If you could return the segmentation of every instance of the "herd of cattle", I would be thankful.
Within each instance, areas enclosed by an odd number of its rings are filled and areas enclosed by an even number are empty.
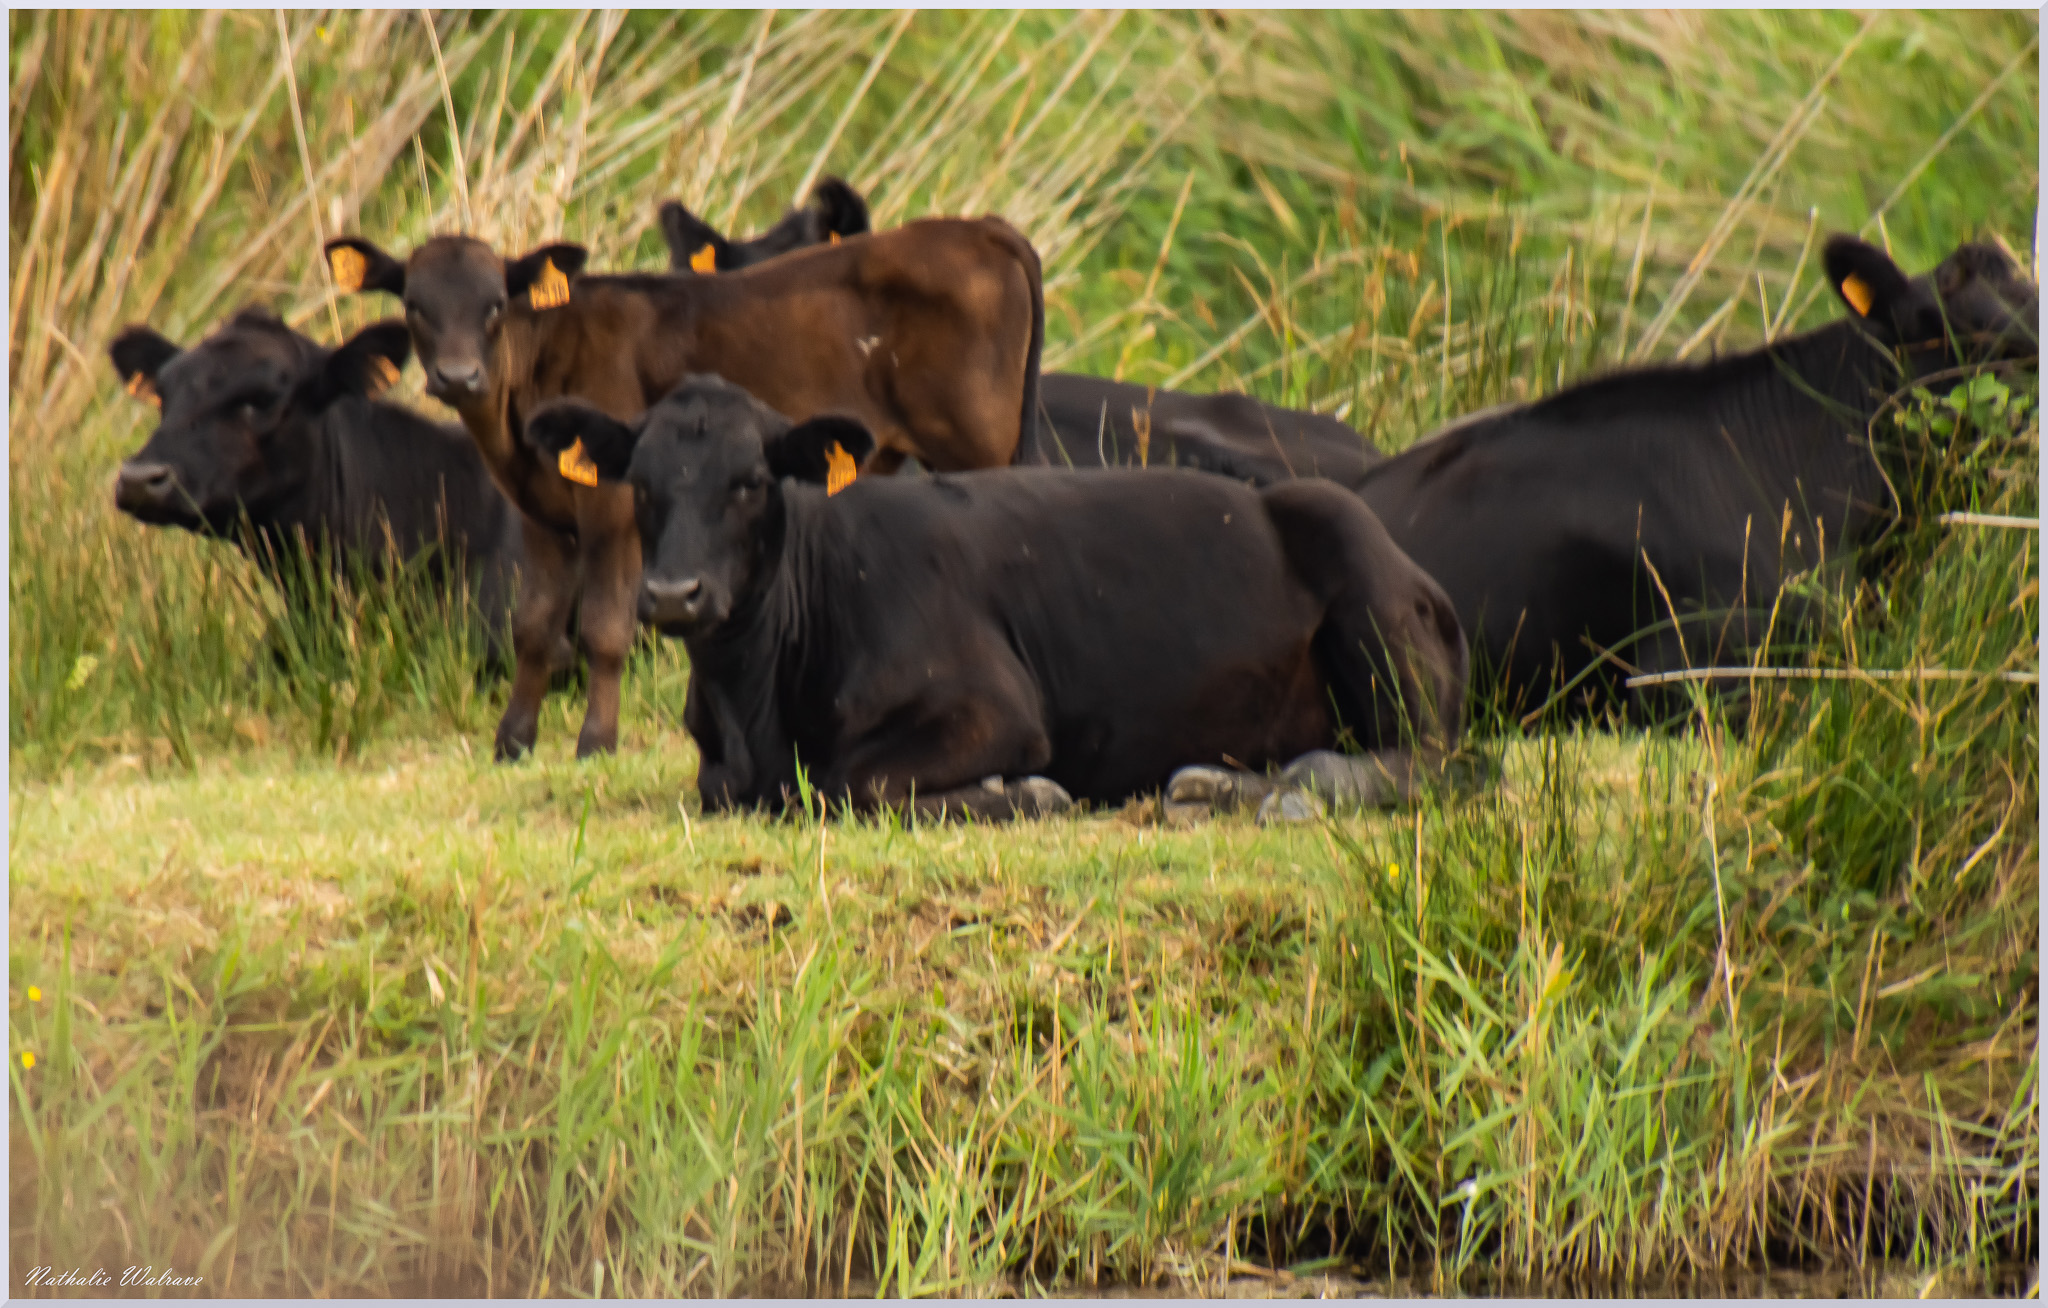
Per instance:
[[[1727,662],[1802,621],[1781,583],[1868,540],[1899,512],[1868,428],[1888,396],[1907,384],[1950,385],[1964,365],[2034,356],[2038,289],[2000,249],[1964,244],[1929,274],[1910,278],[1881,250],[1845,235],[1826,242],[1823,267],[1849,314],[1826,327],[1705,363],[1620,370],[1531,403],[1470,415],[1390,458],[1341,421],[1228,394],[1191,395],[1039,369],[1045,322],[1039,259],[1028,241],[1002,219],[928,219],[873,233],[859,194],[833,178],[756,240],[729,240],[673,201],[660,211],[672,265],[665,273],[586,274],[583,247],[554,243],[509,259],[469,236],[436,236],[401,260],[354,236],[327,245],[341,289],[396,297],[405,311],[328,349],[253,309],[186,351],[145,326],[126,329],[109,350],[128,391],[161,406],[160,425],[117,476],[116,505],[135,518],[237,541],[289,588],[304,572],[280,561],[310,547],[342,569],[418,558],[511,646],[514,679],[495,743],[501,761],[530,751],[550,680],[583,656],[589,678],[579,757],[616,747],[622,667],[642,623],[686,642],[691,670],[684,722],[702,757],[698,786],[706,807],[782,805],[809,784],[856,807],[1006,817],[1159,791],[1180,812],[1256,805],[1283,816],[1403,797],[1456,746],[1475,674],[1516,703],[1580,711],[1628,700],[1622,677]],[[413,354],[458,426],[378,398]],[[929,475],[889,476],[913,458]]]

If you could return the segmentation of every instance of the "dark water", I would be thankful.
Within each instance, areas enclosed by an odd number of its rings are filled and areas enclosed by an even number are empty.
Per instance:
[[[1621,1297],[1638,1298],[1978,1298],[2026,1296],[2038,1283],[2037,1265],[1932,1272],[1901,1263],[1840,1270],[1761,1269],[1690,1278],[1628,1282],[1584,1279],[1533,1283],[1511,1282],[1476,1276],[1448,1291],[1419,1280],[1324,1272],[1296,1277],[1283,1273],[1235,1276],[1219,1283],[1176,1282],[1152,1288],[1125,1287],[1075,1288],[1045,1292],[1018,1286],[1020,1294],[1058,1298],[1177,1298],[1262,1299],[1480,1297],[1549,1298]]]

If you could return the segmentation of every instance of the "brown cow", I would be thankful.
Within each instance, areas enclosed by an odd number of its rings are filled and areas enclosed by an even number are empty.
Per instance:
[[[858,419],[877,439],[865,471],[891,473],[909,456],[936,470],[962,470],[1038,460],[1035,419],[1043,328],[1041,268],[1032,246],[1007,223],[992,218],[936,219],[809,250],[731,276],[580,275],[587,253],[578,245],[550,244],[510,261],[468,236],[433,237],[402,263],[356,237],[329,242],[329,257],[341,286],[400,295],[430,393],[456,408],[498,480],[525,516],[527,563],[513,632],[518,672],[495,742],[498,759],[516,758],[532,748],[551,655],[581,590],[577,624],[592,670],[588,705],[578,757],[616,748],[620,672],[634,628],[640,552],[630,491],[598,482],[570,451],[559,463],[541,458],[522,438],[523,418],[548,398],[575,396],[622,420],[634,420],[688,373],[718,373],[795,421],[830,411]]]

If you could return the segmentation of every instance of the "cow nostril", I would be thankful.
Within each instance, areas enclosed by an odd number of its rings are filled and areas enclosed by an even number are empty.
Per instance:
[[[174,483],[174,475],[170,467],[162,464],[130,465],[122,469],[119,478],[120,482],[135,490],[153,494],[160,494],[170,490]]]

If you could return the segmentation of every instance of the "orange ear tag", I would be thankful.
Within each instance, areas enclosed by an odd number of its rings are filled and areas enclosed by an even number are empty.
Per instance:
[[[529,303],[535,309],[550,309],[567,303],[570,298],[570,287],[567,277],[555,266],[551,258],[545,260],[540,275],[529,289]]]
[[[1867,317],[1874,301],[1873,293],[1860,277],[1852,273],[1844,278],[1840,286],[1841,293],[1859,316]]]
[[[826,487],[828,496],[837,494],[856,480],[857,468],[854,458],[836,441],[827,455],[827,469]]]
[[[828,243],[835,246],[841,242],[841,235],[835,231],[828,233]]]
[[[596,487],[599,483],[599,474],[594,464],[588,458],[579,437],[573,444],[558,455],[558,470],[565,479],[590,487]]]
[[[161,398],[148,377],[140,372],[132,375],[124,386],[125,392],[131,396],[145,401],[154,407],[161,407]]]
[[[716,272],[716,253],[714,245],[707,243],[689,258],[689,265],[694,272],[707,274]]]
[[[372,356],[370,368],[372,376],[368,392],[373,396],[387,389],[398,381],[401,375],[400,369],[384,356]]]
[[[363,286],[367,270],[367,259],[362,253],[350,247],[338,247],[328,252],[328,257],[331,271],[339,290],[352,293],[360,290]]]

